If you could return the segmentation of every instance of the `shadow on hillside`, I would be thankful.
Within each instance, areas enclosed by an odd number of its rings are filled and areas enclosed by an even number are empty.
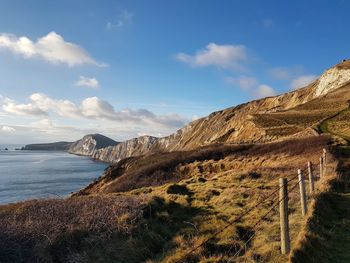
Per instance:
[[[315,204],[314,216],[308,222],[306,234],[306,242],[303,242],[293,255],[290,261],[294,263],[313,262],[317,262],[334,263],[332,262],[343,263],[350,262],[350,174],[350,147],[346,146],[338,146],[333,153],[339,162],[337,171],[339,175],[337,179],[332,184],[332,192],[323,193],[319,195]]]

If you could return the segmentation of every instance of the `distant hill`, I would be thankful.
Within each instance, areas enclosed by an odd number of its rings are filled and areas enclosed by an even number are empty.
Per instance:
[[[26,145],[20,150],[29,150],[36,151],[34,150],[51,151],[68,151],[69,148],[72,144],[72,142],[56,142],[54,143],[49,143],[31,144]]]
[[[67,151],[74,154],[88,156],[93,156],[95,152],[100,149],[114,146],[119,143],[112,139],[100,134],[90,134],[85,136],[81,139],[74,142],[60,142],[48,143],[32,144],[28,144],[20,150],[35,150],[56,151]]]
[[[112,139],[100,134],[90,134],[85,136],[81,139],[71,144],[68,150],[71,153],[79,155],[89,156],[93,156],[93,155],[97,150],[111,146],[114,146],[120,143],[118,142],[117,142]]]

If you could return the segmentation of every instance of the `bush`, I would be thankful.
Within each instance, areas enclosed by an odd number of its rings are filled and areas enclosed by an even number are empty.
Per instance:
[[[193,193],[186,187],[188,186],[183,185],[173,184],[168,187],[167,192],[169,194],[175,194],[191,196]]]

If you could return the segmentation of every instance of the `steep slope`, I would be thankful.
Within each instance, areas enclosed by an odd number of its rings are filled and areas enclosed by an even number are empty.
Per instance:
[[[347,85],[350,79],[350,61],[345,61],[324,72],[318,80],[306,87],[301,89],[277,96],[257,100],[220,111],[215,112],[206,117],[192,122],[172,135],[163,138],[145,137],[136,138],[122,143],[116,146],[103,149],[96,151],[93,157],[100,160],[112,163],[118,162],[123,158],[161,151],[191,150],[201,146],[209,145],[215,143],[254,143],[269,142],[283,139],[291,137],[297,137],[316,134],[318,122],[347,107],[343,97],[338,104],[335,100],[336,107],[334,108],[332,102],[324,104],[327,108],[319,108],[318,101],[314,100],[322,97],[333,91]],[[305,121],[300,125],[300,118],[299,114],[304,114],[309,119],[309,110],[313,111],[313,120]],[[301,105],[314,101],[315,102],[303,107]]]
[[[154,147],[158,140],[156,137],[148,136],[143,136],[141,137],[135,138],[118,144],[114,146],[109,146],[104,148],[98,149],[92,154],[92,158],[99,160],[102,160],[106,162],[112,163],[131,156],[136,156],[145,154],[151,151]]]
[[[340,123],[347,126],[342,114],[348,111],[350,96],[350,85],[345,81],[337,81],[342,78],[345,65],[340,65],[339,76],[321,78],[306,88],[275,97],[258,100],[218,112],[190,124],[173,135],[164,138],[140,137],[110,147],[99,148],[95,135],[88,135],[75,144],[73,150],[101,159],[118,162],[110,166],[100,178],[70,198],[51,201],[40,200],[0,207],[0,239],[5,241],[0,244],[0,261],[13,262],[18,255],[36,262],[191,262],[288,262],[288,257],[280,253],[280,237],[278,207],[279,178],[288,178],[289,227],[293,247],[306,220],[301,220],[297,170],[307,171],[307,162],[312,162],[314,169],[316,196],[324,191],[327,181],[336,179],[337,160],[331,150],[335,142],[331,136],[319,135],[325,122],[329,122],[328,128],[332,129]],[[324,148],[328,149],[326,174],[319,179],[316,167]],[[325,80],[328,84],[325,88],[321,85]],[[315,197],[308,193],[308,201]],[[316,216],[314,227],[320,222]],[[327,224],[328,230],[333,228]]]
[[[89,156],[93,156],[94,152],[99,149],[104,148],[111,146],[117,145],[119,143],[103,135],[99,134],[90,134],[85,136],[82,139],[75,142],[69,147],[68,151],[71,153],[79,155]]]

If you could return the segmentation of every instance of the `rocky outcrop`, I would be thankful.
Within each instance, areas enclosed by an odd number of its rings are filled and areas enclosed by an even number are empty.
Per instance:
[[[122,159],[133,156],[137,156],[145,154],[152,151],[157,148],[157,143],[159,139],[155,137],[149,136],[140,136],[142,137],[135,138],[118,144],[114,146],[108,146],[108,147],[96,150],[92,155],[93,158],[99,160],[106,162],[112,163],[120,161]]]
[[[30,150],[35,151],[33,150],[48,151],[67,151],[69,148],[73,143],[71,142],[57,142],[53,143],[49,143],[33,144],[29,144],[21,148],[21,150]]]
[[[79,155],[89,156],[93,156],[95,152],[96,151],[100,149],[105,148],[110,146],[114,146],[118,144],[119,143],[107,137],[100,134],[90,134],[85,136],[81,139],[77,141],[70,145],[68,152]]]
[[[350,61],[346,61],[324,72],[319,79],[317,83],[317,86],[315,91],[315,95],[316,97],[321,96],[346,84],[350,81]]]

